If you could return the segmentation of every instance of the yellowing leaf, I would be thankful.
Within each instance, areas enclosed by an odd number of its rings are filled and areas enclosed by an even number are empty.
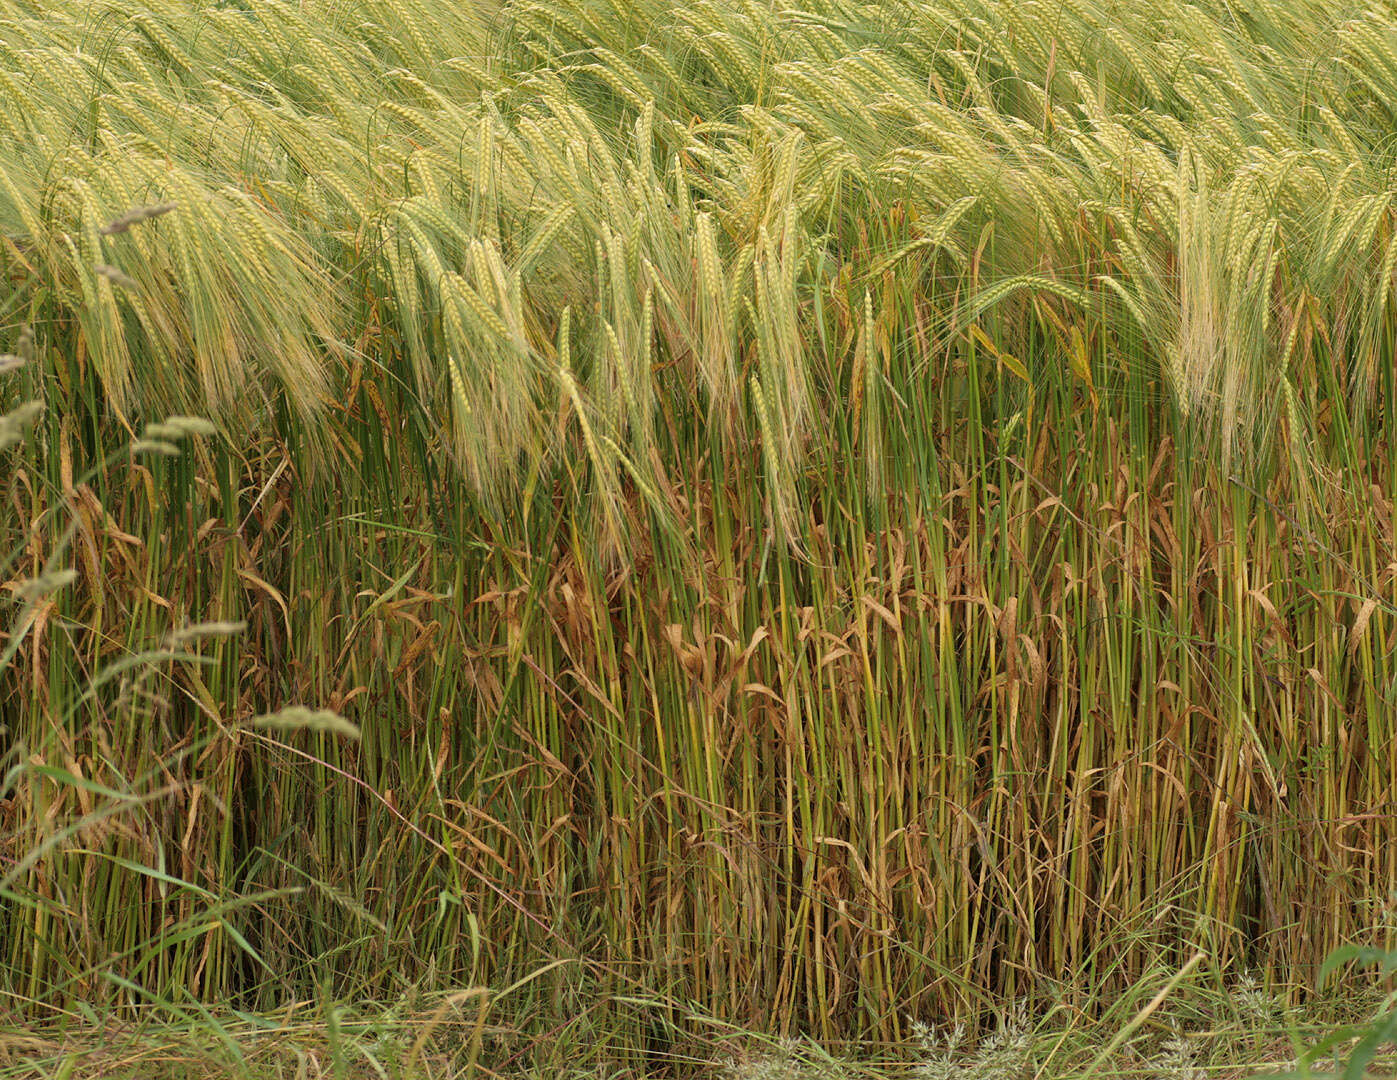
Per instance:
[[[983,330],[977,325],[972,324],[969,328],[969,332],[974,340],[994,357],[1001,365],[1027,384],[1031,384],[1031,380],[1026,367],[1021,360],[999,349]]]
[[[1086,342],[1078,327],[1074,325],[1069,330],[1070,339],[1069,356],[1073,373],[1086,384],[1094,410],[1099,405],[1091,369]]]

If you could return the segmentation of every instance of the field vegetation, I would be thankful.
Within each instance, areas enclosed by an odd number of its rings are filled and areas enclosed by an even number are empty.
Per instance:
[[[1240,984],[1282,1010],[1308,1000],[1324,957],[1341,944],[1397,947],[1397,546],[1394,542],[1397,386],[1397,8],[1388,0],[799,0],[516,0],[428,4],[419,0],[0,0],[0,412],[0,574],[8,599],[0,657],[0,1009],[20,1027],[208,1021],[218,1060],[248,1063],[232,1030],[320,1017],[336,1076],[382,1059],[386,1028],[342,1023],[333,1001],[422,1009],[392,1069],[427,1067],[447,1026],[467,1071],[675,1070],[740,1029],[831,1048],[916,1046],[960,1020],[992,1042],[999,1023],[1115,1024],[1126,1050],[1147,1033],[1236,1030]],[[59,1053],[41,1034],[0,1054]]]

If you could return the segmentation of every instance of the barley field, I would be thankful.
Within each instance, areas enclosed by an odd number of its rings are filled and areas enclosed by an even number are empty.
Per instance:
[[[1042,1018],[1116,1024],[1113,1052],[1313,1001],[1321,964],[1338,947],[1397,948],[1397,444],[1397,5],[1385,0],[554,0],[0,0],[0,583],[0,1018],[28,1036],[0,1044],[0,1073],[55,1042],[62,1025],[202,1022],[223,1054],[253,1017],[314,1015],[337,1049],[323,1075],[715,1075],[701,1048],[745,1031],[796,1049],[933,1045],[958,1023],[993,1046]],[[389,1071],[336,1003],[376,1002],[425,1016]],[[1171,1073],[1141,1049],[1138,1076]]]

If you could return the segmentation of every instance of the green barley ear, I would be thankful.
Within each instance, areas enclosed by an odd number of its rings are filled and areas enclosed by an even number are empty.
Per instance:
[[[185,437],[210,437],[217,434],[217,427],[206,419],[200,417],[177,415],[173,415],[166,418],[165,425]]]
[[[601,514],[602,535],[598,538],[602,548],[613,553],[620,550],[622,538],[619,508],[619,496],[616,467],[604,454],[588,415],[587,403],[582,397],[572,369],[570,343],[571,308],[563,308],[560,320],[558,343],[558,378],[565,397],[575,413],[582,433],[585,451],[592,468],[593,481],[596,487],[594,508]]]
[[[29,401],[19,405],[6,414],[0,416],[0,452],[20,442],[46,409],[42,402]]]
[[[177,443],[193,436],[208,436],[216,433],[216,428],[208,421],[197,417],[174,415],[164,420],[147,424],[142,431],[141,437],[131,443],[130,452],[134,455],[156,454],[160,456],[175,457],[182,452]]]
[[[77,571],[68,568],[43,574],[24,582],[19,588],[16,594],[20,600],[27,602],[52,594],[73,583],[77,578]]]
[[[862,381],[855,392],[862,395],[861,439],[863,446],[866,491],[870,498],[875,498],[882,488],[883,474],[884,411],[882,406],[883,356],[875,325],[871,294],[865,291],[863,321],[860,328],[857,348],[860,353],[858,361],[862,368]]]
[[[255,727],[287,732],[303,730],[336,735],[353,740],[361,739],[360,728],[334,711],[323,709],[318,710],[298,705],[286,707],[276,712],[259,716],[253,719],[251,724]]]
[[[770,524],[779,540],[795,549],[799,549],[799,539],[794,519],[792,479],[786,472],[779,442],[780,434],[777,419],[757,375],[753,374],[749,379],[749,386],[757,418],[765,476],[765,486]]]
[[[170,636],[171,647],[176,647],[196,641],[212,638],[237,636],[246,630],[246,623],[241,621],[209,621],[188,626],[172,632]]]
[[[135,455],[154,454],[167,457],[178,457],[181,452],[178,446],[159,438],[143,438],[132,442],[131,447],[131,453]]]
[[[34,357],[34,335],[31,327],[27,325],[22,328],[16,343],[16,352],[12,354],[0,354],[0,375],[14,370],[31,362]]]

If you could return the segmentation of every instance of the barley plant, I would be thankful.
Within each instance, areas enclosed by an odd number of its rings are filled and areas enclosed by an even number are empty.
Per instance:
[[[0,1010],[34,1026],[87,1013],[195,1015],[208,1002],[253,1013],[311,1001],[402,1001],[433,992],[473,1062],[553,1076],[597,1059],[678,1071],[726,1024],[830,1046],[853,1040],[916,1048],[918,1035],[970,1023],[997,1075],[1017,1075],[1028,1052],[1002,1003],[1085,1017],[1188,972],[1183,989],[1254,973],[1255,1006],[1302,999],[1333,947],[1397,945],[1371,904],[1397,881],[1396,448],[1386,427],[1397,406],[1397,7],[1389,0],[800,0],[795,7],[741,0],[0,0],[0,350],[0,565],[9,602],[0,678]],[[924,1076],[969,1067],[930,1055]],[[1183,1043],[1158,1052],[1189,1076]]]

